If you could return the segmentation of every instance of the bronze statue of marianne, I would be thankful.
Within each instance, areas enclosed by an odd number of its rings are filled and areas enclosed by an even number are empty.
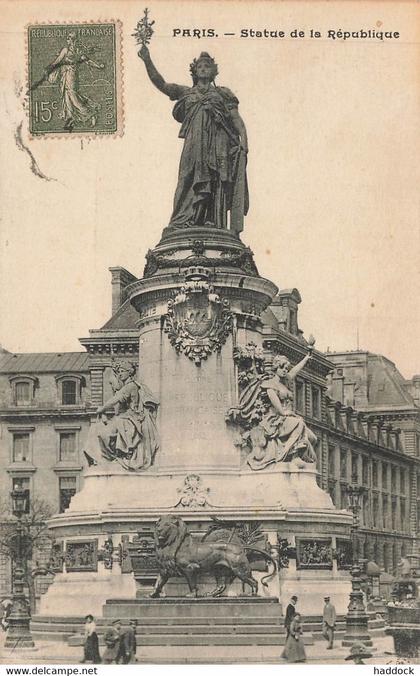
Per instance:
[[[173,116],[182,125],[178,136],[184,139],[184,146],[181,157],[173,210],[169,226],[179,228],[202,226],[227,229],[237,234],[242,231],[244,217],[248,210],[248,192],[246,175],[247,137],[245,125],[238,111],[238,99],[228,88],[215,85],[217,66],[213,58],[205,52],[192,62],[190,69],[194,85],[188,86],[167,83],[154,66],[147,46],[143,45],[139,52],[151,81],[158,89],[176,103],[173,110]]]

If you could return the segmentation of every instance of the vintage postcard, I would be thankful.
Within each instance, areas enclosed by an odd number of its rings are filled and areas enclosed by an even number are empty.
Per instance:
[[[417,2],[180,1],[86,0],[2,0],[1,118],[0,383],[0,665],[76,665],[81,674],[101,674],[104,665],[181,665],[272,664],[309,670],[317,665],[404,665],[420,668],[420,369],[419,216],[420,8]]]

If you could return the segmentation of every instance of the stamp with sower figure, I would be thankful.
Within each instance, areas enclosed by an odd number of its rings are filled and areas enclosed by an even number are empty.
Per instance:
[[[121,69],[121,27],[120,22],[110,22],[63,24],[41,24],[31,25],[27,27],[28,51],[29,131],[34,136],[67,135],[113,135],[122,133],[123,123]]]

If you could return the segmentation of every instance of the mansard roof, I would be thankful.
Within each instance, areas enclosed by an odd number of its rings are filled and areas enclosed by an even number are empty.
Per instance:
[[[128,299],[122,304],[114,314],[101,328],[101,330],[122,329],[137,329],[137,323],[139,319],[139,315]]]
[[[0,354],[0,373],[24,373],[28,374],[36,372],[89,372],[88,364],[89,356],[87,352],[23,353],[16,354],[12,353],[1,353]]]
[[[384,408],[399,406],[415,406],[415,402],[405,386],[406,382],[402,375],[391,361],[380,355],[370,355],[368,362],[369,394],[369,402],[370,406]]]
[[[408,388],[409,382],[402,375],[392,361],[382,355],[360,350],[333,352],[327,352],[326,357],[335,364],[336,369],[343,368],[346,382],[354,380],[356,384],[365,386],[365,402],[359,401],[358,408],[364,410],[399,410],[418,407]]]

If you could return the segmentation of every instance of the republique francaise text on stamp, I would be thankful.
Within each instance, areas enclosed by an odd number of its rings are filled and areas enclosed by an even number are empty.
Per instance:
[[[36,24],[27,26],[28,52],[29,128],[32,136],[69,135],[113,135],[122,133],[123,120],[121,70],[121,26],[118,21],[65,24]]]

